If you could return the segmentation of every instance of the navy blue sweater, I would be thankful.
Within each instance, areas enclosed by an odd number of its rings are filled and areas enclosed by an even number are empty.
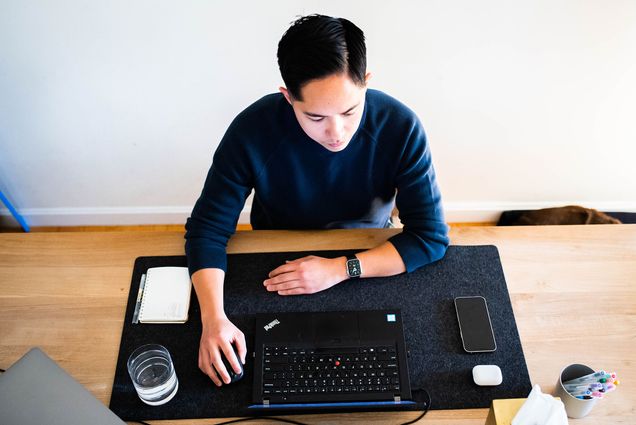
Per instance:
[[[360,126],[345,149],[339,152],[331,152],[307,136],[299,125],[292,108],[281,94],[267,95],[251,105],[237,116],[229,127],[216,152],[202,192],[186,224],[186,251],[190,273],[205,268],[218,268],[226,270],[226,244],[235,230],[239,215],[253,187],[255,192],[251,213],[251,224],[254,229],[330,229],[335,228],[386,227],[395,200],[404,227],[402,232],[390,239],[410,271],[441,258],[449,244],[439,191],[424,130],[415,113],[393,98],[379,91],[368,89]]]

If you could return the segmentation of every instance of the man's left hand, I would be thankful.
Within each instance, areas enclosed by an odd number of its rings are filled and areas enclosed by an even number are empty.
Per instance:
[[[346,271],[346,258],[342,257],[331,259],[314,256],[309,256],[290,261],[283,265],[275,269],[269,273],[269,278],[264,281],[264,285],[269,292],[278,292],[279,295],[289,295],[310,294],[322,291],[331,287],[348,278]]]

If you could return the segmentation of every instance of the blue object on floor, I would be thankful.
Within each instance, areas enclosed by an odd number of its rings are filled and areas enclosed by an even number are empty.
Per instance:
[[[1,190],[0,192],[0,199],[9,210],[13,216],[18,222],[21,226],[25,232],[30,232],[30,229],[24,218],[22,217],[12,205],[2,192]]]

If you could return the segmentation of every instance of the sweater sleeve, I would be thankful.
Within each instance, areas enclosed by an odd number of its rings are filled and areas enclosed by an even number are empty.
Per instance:
[[[389,239],[401,256],[408,273],[443,257],[449,244],[448,229],[444,219],[440,190],[438,188],[430,151],[422,125],[414,116],[397,173],[396,182],[397,191],[396,200],[396,205],[399,211],[400,219],[404,226],[403,232]]]
[[[226,247],[229,239],[235,231],[239,215],[252,188],[252,181],[246,154],[242,148],[235,121],[228,129],[221,142],[214,156],[212,165],[208,173],[201,195],[197,201],[189,218],[186,223],[185,248],[190,275],[201,269],[208,268],[218,268],[226,271],[227,265]]]

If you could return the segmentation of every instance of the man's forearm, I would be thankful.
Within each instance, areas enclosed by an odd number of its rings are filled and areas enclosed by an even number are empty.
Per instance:
[[[223,291],[223,286],[225,273],[223,270],[215,268],[207,268],[196,271],[191,277],[199,302],[201,310],[202,322],[206,318],[211,318],[224,316]]]
[[[361,264],[362,273],[361,277],[381,277],[397,275],[406,271],[405,265],[400,255],[391,242],[385,242],[382,244],[369,250],[361,252],[356,255]]]

